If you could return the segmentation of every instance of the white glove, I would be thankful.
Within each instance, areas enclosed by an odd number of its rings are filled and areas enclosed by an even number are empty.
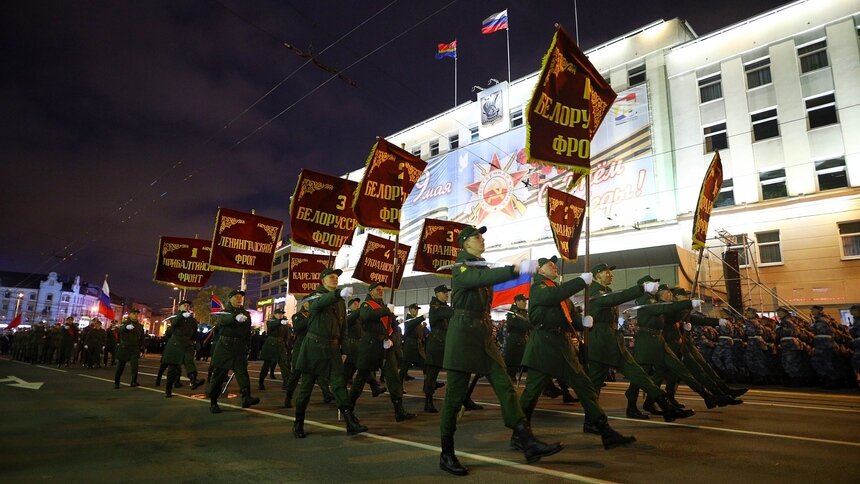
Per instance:
[[[700,310],[703,302],[703,300],[699,299],[691,299],[692,309],[696,310]]]
[[[128,330],[132,330],[134,329],[134,325],[132,324],[128,324],[127,326],[126,324],[126,329]]]
[[[593,327],[593,317],[590,315],[588,315],[583,317],[582,323],[585,328],[589,328]]]
[[[689,322],[685,322],[683,326],[684,330],[689,332],[690,331],[692,330],[692,324]]]
[[[354,293],[354,289],[350,286],[348,286],[341,289],[340,294],[341,298],[345,299],[350,298]]]
[[[403,321],[404,321],[402,317],[398,317],[397,316],[396,321],[398,325],[403,323]]]
[[[657,282],[646,282],[642,284],[645,292],[652,294],[656,293],[659,287],[659,283]]]
[[[235,316],[235,320],[241,323],[244,323],[248,319],[246,315],[239,313],[241,314],[239,314]]]
[[[539,266],[537,261],[533,260],[524,260],[519,263],[518,270],[519,274],[525,274],[530,275],[535,273]]]
[[[84,348],[87,349],[88,349],[88,345],[84,345]]]
[[[287,325],[288,323],[288,321],[284,319],[282,321],[281,319],[281,324],[283,325]]]
[[[191,317],[192,313],[188,311],[184,312],[182,314],[183,317],[187,318]]]
[[[724,327],[728,324],[728,320],[724,319],[720,318],[722,319],[719,319],[719,323],[718,321],[720,327]]]
[[[383,345],[384,349],[388,349],[392,347],[393,345],[392,341],[390,339],[386,339],[385,341],[384,339]]]
[[[584,281],[586,285],[590,285],[591,284],[593,280],[593,276],[591,272],[585,272],[579,275],[579,277]]]

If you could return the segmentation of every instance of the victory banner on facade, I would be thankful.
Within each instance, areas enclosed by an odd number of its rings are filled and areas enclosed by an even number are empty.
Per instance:
[[[338,251],[346,244],[351,244],[353,235],[357,222],[354,215],[352,206],[358,182],[303,169],[299,177],[290,208],[291,241],[296,244],[334,251]]]
[[[451,270],[437,271],[439,267],[455,263],[460,248],[458,242],[460,231],[469,225],[458,222],[425,218],[413,267],[414,271],[428,272],[436,274],[451,274]]]
[[[527,111],[526,120],[527,133],[526,150],[530,162],[557,166],[573,171],[586,173],[590,172],[591,141],[617,95],[588,59],[569,37],[562,27],[558,26],[548,51],[543,60],[541,72]]]
[[[176,237],[169,237],[161,236],[159,242],[155,271],[153,278],[154,282],[173,285],[185,289],[198,289],[203,287],[213,273],[209,265],[211,246],[211,240]]]
[[[391,233],[399,233],[403,202],[412,190],[425,168],[427,163],[414,155],[391,144],[382,138],[378,138],[366,163],[365,173],[358,187],[353,203],[354,214],[359,224],[365,227],[378,229]]]
[[[272,270],[272,263],[277,242],[280,238],[283,225],[280,221],[256,215],[223,208],[219,208],[217,213],[211,253],[209,263],[211,268],[236,272],[249,271],[270,274]]]
[[[290,294],[297,295],[304,295],[310,293],[318,287],[321,281],[320,276],[323,270],[329,267],[329,263],[330,257],[326,255],[308,254],[292,252],[289,254],[288,275],[288,289]]]
[[[723,181],[723,170],[718,150],[714,155],[704,178],[701,188],[694,216],[692,237],[693,239],[692,246],[693,250],[703,249],[705,247],[710,216],[714,203],[720,192]]]
[[[560,190],[548,186],[546,209],[555,244],[561,256],[568,260],[576,260],[578,246],[583,224],[586,205],[586,201]]]
[[[406,263],[411,247],[403,244],[397,245],[397,270],[394,278],[391,277],[394,270],[394,258],[395,242],[384,238],[368,234],[365,245],[352,277],[370,284],[376,282],[381,282],[388,288],[397,289],[401,281]]]

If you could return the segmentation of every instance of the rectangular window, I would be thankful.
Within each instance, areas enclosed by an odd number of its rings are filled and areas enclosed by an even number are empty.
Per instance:
[[[262,283],[265,284],[269,282],[270,281],[270,277],[269,275],[266,275],[262,276]]]
[[[437,140],[432,140],[434,141],[430,141],[429,146],[430,152],[430,156],[435,156],[439,154],[439,141]]]
[[[459,134],[451,134],[453,135],[449,135],[448,139],[449,143],[449,149],[452,150],[457,149],[459,146]]]
[[[787,190],[785,182],[785,169],[779,169],[760,173],[760,180],[763,200],[779,198],[787,196]]]
[[[835,104],[835,97],[833,92],[826,94],[811,98],[805,100],[808,122],[808,128],[813,129],[818,127],[838,123],[837,110]]]
[[[779,125],[777,117],[777,111],[775,107],[767,110],[751,114],[752,129],[753,141],[758,141],[779,136]]]
[[[758,245],[759,253],[759,258],[760,264],[777,264],[782,262],[779,231],[760,232],[755,234]]]
[[[479,140],[479,130],[478,126],[472,126],[469,128],[470,134],[470,142],[475,142]]]
[[[714,204],[715,209],[718,207],[731,206],[735,205],[735,202],[733,188],[733,180],[731,179],[724,180],[719,194]]]
[[[745,64],[745,70],[747,81],[748,89],[751,89],[772,83],[770,67],[770,61],[769,57],[764,58]]]
[[[726,130],[726,123],[722,122],[714,125],[703,127],[705,153],[708,153],[728,148],[728,144]]]
[[[282,256],[278,256],[274,258],[273,263],[273,267],[278,265],[280,264],[282,260]]]
[[[68,302],[70,301],[70,297],[67,295],[63,295],[61,301],[64,302]]]
[[[646,68],[644,63],[637,66],[628,69],[628,87],[632,87],[645,82],[646,80]]]
[[[796,48],[801,69],[801,73],[806,73],[829,66],[826,49],[826,39],[822,39]]]
[[[836,158],[818,161],[815,162],[816,175],[818,180],[819,190],[828,190],[848,187],[845,159],[843,155],[843,157]]]
[[[411,151],[411,153],[415,156],[420,158],[421,156],[421,148],[420,146],[418,147],[414,147]]]
[[[703,103],[722,98],[721,80],[721,76],[720,72],[704,78],[699,79],[698,83],[700,95],[700,102]]]
[[[838,223],[839,234],[841,240],[842,258],[860,258],[860,221],[853,221],[851,222],[844,222]]]
[[[523,125],[523,107],[519,107],[512,110],[510,115],[511,121],[511,127],[517,127]]]

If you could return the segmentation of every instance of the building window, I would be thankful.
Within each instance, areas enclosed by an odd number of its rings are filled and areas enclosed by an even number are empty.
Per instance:
[[[751,114],[753,141],[759,141],[779,136],[779,124],[777,118],[777,111],[775,107],[767,110]]]
[[[726,130],[726,122],[719,123],[709,126],[703,127],[705,153],[708,153],[728,148],[728,144]]]
[[[760,264],[777,264],[782,263],[779,231],[759,232],[755,234],[758,245]]]
[[[745,64],[745,70],[747,81],[748,89],[751,89],[772,83],[770,67],[770,61],[769,56],[765,58],[761,59]]]
[[[734,193],[733,190],[733,179],[727,179],[723,181],[720,192],[717,198],[714,203],[714,208],[727,206],[731,206],[735,205]]]
[[[779,198],[787,196],[787,190],[785,182],[785,169],[779,169],[760,173],[760,180],[763,200]]]
[[[421,146],[412,148],[411,153],[415,156],[420,158],[421,156]]]
[[[434,141],[430,141],[429,145],[430,153],[429,151],[430,156],[435,156],[439,154],[439,141],[437,140],[432,140]]]
[[[805,100],[809,129],[811,129],[837,123],[837,110],[835,104],[835,97],[833,92],[826,94],[811,98]]]
[[[449,149],[452,150],[457,149],[459,146],[459,134],[453,134],[448,137],[449,145]]]
[[[740,234],[738,235],[728,235],[727,241],[732,243],[728,245],[728,249],[737,250],[739,257],[739,267],[747,267],[749,264],[749,246],[746,234]]]
[[[476,124],[475,126],[471,126],[469,129],[470,133],[470,142],[475,142],[479,140],[479,128]]]
[[[523,125],[523,110],[521,106],[512,110],[510,115],[511,121],[511,127],[517,127]]]
[[[815,163],[816,174],[818,179],[819,190],[828,190],[848,187],[845,159],[844,156],[842,157],[825,160],[817,161]]]
[[[70,300],[70,296],[66,295],[65,295],[61,297],[61,302],[69,302]]]
[[[628,70],[628,87],[632,87],[644,83],[646,79],[646,68],[644,63],[637,66],[633,67]]]
[[[700,93],[700,102],[703,103],[722,98],[721,80],[721,76],[720,72],[715,74],[698,80],[698,84]]]
[[[282,260],[282,256],[278,256],[274,258],[273,263],[273,267],[278,265],[280,264]]]
[[[801,73],[806,73],[829,66],[826,50],[826,39],[822,39],[797,48],[797,52],[801,69]]]
[[[263,276],[262,277],[262,283],[265,284],[269,282],[271,277],[269,275],[265,275]]]
[[[853,221],[851,222],[846,222],[838,223],[838,227],[841,241],[842,258],[860,258],[860,221]]]
[[[36,293],[32,293],[28,295],[30,300],[35,300],[36,298]]]

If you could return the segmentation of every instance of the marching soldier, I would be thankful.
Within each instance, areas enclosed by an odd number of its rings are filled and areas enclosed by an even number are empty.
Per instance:
[[[781,360],[784,371],[788,378],[789,386],[802,386],[810,383],[814,377],[809,360],[810,347],[802,339],[802,331],[791,319],[789,310],[783,307],[778,307],[776,311],[780,321],[775,333],[780,339]]]
[[[214,367],[213,374],[208,393],[211,413],[220,413],[222,409],[218,405],[218,399],[222,391],[229,370],[232,370],[240,389],[242,397],[241,407],[246,408],[258,404],[261,399],[251,396],[250,380],[247,368],[248,364],[248,355],[251,333],[250,313],[243,307],[245,291],[233,289],[228,296],[229,301],[225,305],[223,311],[215,313],[217,317],[216,325],[219,329],[217,340],[210,365]]]
[[[577,354],[571,342],[572,332],[592,326],[592,317],[583,318],[576,312],[569,298],[586,288],[592,280],[592,273],[585,273],[562,284],[555,282],[558,277],[557,256],[538,259],[539,268],[532,280],[528,313],[530,324],[534,330],[526,346],[522,363],[529,371],[525,390],[520,398],[520,403],[526,416],[530,420],[540,395],[552,377],[559,378],[562,383],[574,388],[582,403],[585,414],[585,426],[601,436],[603,445],[606,449],[635,442],[635,437],[625,437],[611,428],[605,413],[598,403],[597,393],[581,365]],[[510,440],[513,448],[521,449],[515,433]]]
[[[191,382],[191,388],[195,389],[204,384],[205,380],[198,380],[193,356],[194,348],[194,340],[198,327],[198,323],[191,310],[192,301],[184,300],[179,303],[177,313],[171,317],[170,336],[164,350],[162,360],[163,364],[167,365],[167,379],[165,393],[165,397],[172,397],[172,391],[180,377],[180,365],[185,365],[188,377]]]
[[[273,317],[267,321],[267,337],[260,354],[263,362],[259,378],[259,390],[265,390],[264,380],[269,370],[274,368],[276,364],[280,370],[284,386],[290,373],[287,351],[287,343],[290,333],[289,321],[285,318],[283,309],[279,308],[274,311]]]
[[[343,272],[339,269],[327,268],[321,272],[321,283],[308,298],[310,315],[307,319],[307,333],[299,351],[296,367],[301,371],[302,376],[296,403],[296,412],[293,433],[296,438],[306,438],[303,425],[306,411],[314,384],[318,382],[324,387],[330,387],[338,407],[345,419],[347,434],[352,435],[367,431],[367,427],[361,425],[355,415],[346,390],[341,353],[341,346],[346,333],[346,306],[344,301],[353,295],[352,287],[338,288],[338,278]]]
[[[115,365],[115,356],[117,344],[117,323],[114,319],[106,329],[106,339],[105,348],[103,356],[103,366],[107,367]],[[110,362],[108,361],[108,354],[110,354]]]
[[[118,329],[118,337],[119,341],[116,353],[118,363],[114,378],[115,388],[119,390],[121,377],[127,363],[130,362],[131,372],[131,387],[139,386],[137,381],[138,373],[138,364],[140,356],[143,350],[144,338],[144,329],[138,320],[139,310],[133,307],[129,312],[128,317]]]
[[[512,381],[516,381],[518,372],[522,365],[523,355],[529,338],[529,334],[533,327],[529,319],[527,307],[528,299],[522,294],[515,295],[514,302],[509,309],[506,320],[507,335],[505,339],[504,350],[505,363],[508,370],[508,374]]]
[[[426,344],[427,330],[425,326],[425,315],[417,315],[420,308],[417,304],[413,303],[407,307],[408,315],[404,322],[404,363],[400,369],[400,382],[410,379],[408,375],[408,371],[410,367],[415,366],[423,370],[426,354]]]
[[[618,368],[631,382],[644,390],[648,396],[654,400],[662,410],[664,419],[668,421],[693,416],[692,411],[682,409],[670,402],[665,392],[656,385],[636,362],[625,346],[623,336],[617,329],[618,313],[618,305],[644,295],[647,292],[653,294],[660,285],[649,276],[645,276],[639,279],[636,285],[622,291],[614,292],[610,288],[613,278],[612,270],[616,267],[601,263],[592,267],[593,281],[589,287],[589,311],[594,319],[594,326],[590,331],[590,341],[588,346],[589,368],[589,376],[595,389],[599,392],[602,384],[611,368]]]
[[[356,371],[355,363],[357,358],[358,344],[362,334],[362,330],[359,318],[360,314],[359,310],[361,303],[361,298],[355,297],[349,300],[347,304],[348,313],[347,316],[347,336],[344,344],[343,351],[345,356],[344,367],[345,380],[347,385],[352,385],[353,377]]]
[[[429,313],[430,331],[426,345],[426,355],[424,369],[424,384],[425,404],[424,411],[430,413],[438,413],[433,402],[433,396],[436,390],[445,384],[436,382],[444,360],[445,342],[447,335],[448,322],[455,311],[447,304],[451,289],[444,285],[434,287],[434,295],[431,299]]]
[[[64,320],[64,324],[60,331],[61,339],[58,351],[57,369],[64,365],[68,367],[74,352],[74,345],[78,338],[78,327],[74,322],[74,318],[70,316]]]
[[[358,357],[356,362],[357,372],[354,378],[349,394],[349,400],[353,407],[361,394],[365,384],[371,372],[381,369],[386,382],[390,397],[393,404],[396,422],[401,422],[417,416],[404,410],[402,400],[403,392],[400,379],[396,349],[393,339],[396,335],[396,321],[394,313],[384,304],[384,285],[378,282],[370,285],[367,296],[360,308],[360,317],[363,335],[358,347]]]
[[[527,260],[520,263],[519,267],[509,266],[490,268],[481,265],[485,248],[483,236],[487,227],[468,226],[461,231],[458,241],[461,248],[456,259],[459,266],[452,270],[452,278],[454,314],[449,323],[443,366],[447,370],[448,379],[446,397],[442,408],[440,426],[441,442],[440,469],[455,475],[466,475],[469,471],[456,458],[454,446],[454,434],[456,430],[456,417],[465,399],[471,374],[475,373],[487,376],[500,402],[505,426],[513,430],[519,445],[529,463],[535,463],[543,457],[555,454],[563,448],[561,443],[547,444],[537,439],[532,433],[530,425],[520,405],[502,357],[493,337],[493,324],[490,314],[493,285],[516,278],[520,273],[533,274],[537,265],[536,261]]]
[[[285,384],[285,397],[284,408],[293,408],[292,400],[301,378],[302,372],[297,366],[298,357],[306,335],[308,330],[308,325],[310,313],[310,302],[307,297],[300,302],[301,309],[292,317],[292,329],[294,340],[293,350],[291,356],[291,372],[288,379]],[[329,403],[335,400],[328,386],[319,381],[318,384],[323,394],[324,398],[324,403]]]
[[[84,343],[85,353],[87,356],[87,360],[84,365],[88,368],[100,368],[101,351],[105,344],[106,340],[106,332],[101,326],[101,321],[96,317],[92,322],[92,328],[87,334],[86,340]]]

